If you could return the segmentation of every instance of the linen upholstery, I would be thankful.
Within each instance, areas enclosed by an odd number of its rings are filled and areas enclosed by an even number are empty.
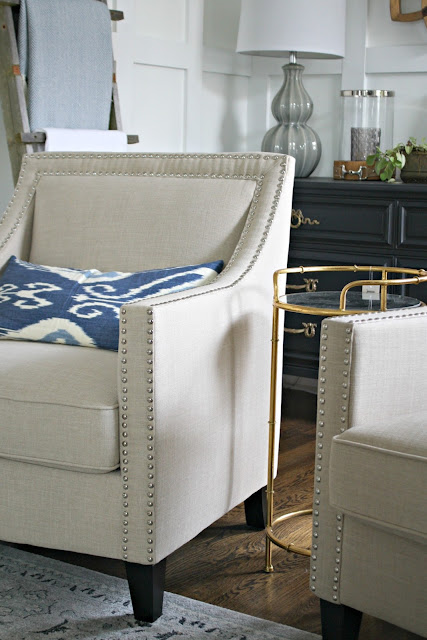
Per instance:
[[[427,628],[427,582],[425,569],[426,543],[425,498],[426,450],[425,425],[427,418],[427,343],[423,338],[427,328],[427,311],[402,310],[326,319],[322,322],[321,345],[326,347],[319,371],[315,487],[313,509],[313,533],[310,584],[313,592],[323,599],[354,608],[424,636]]]
[[[92,267],[100,270],[139,271],[221,260],[228,263],[242,232],[253,196],[256,183],[244,179],[194,178],[155,176],[130,176],[123,173],[106,176],[43,176],[38,186],[35,207],[33,238],[30,262],[81,269],[87,267],[89,260]],[[117,251],[118,241],[126,247],[126,252]],[[159,200],[159,188],[163,196]]]
[[[0,459],[0,539],[104,555],[142,564],[155,564],[267,483],[267,468],[272,282],[273,271],[287,264],[294,159],[275,154],[66,154],[35,154],[24,159],[18,189],[0,225],[0,268],[6,263],[12,246],[18,258],[52,265],[79,268],[134,270],[223,259],[226,266],[215,282],[195,289],[123,306],[121,316],[119,354],[107,354],[116,358],[116,390],[119,409],[120,473],[85,473]],[[64,534],[64,520],[68,504],[73,514],[73,530]],[[19,510],[11,509],[13,492],[19,490]],[[87,543],[88,534],[102,538],[98,552],[94,541]],[[95,526],[81,522],[96,513]],[[53,520],[50,509],[51,504],[60,505]],[[37,515],[26,507],[34,502],[38,504]],[[109,490],[114,497],[104,510]],[[45,350],[59,345],[37,344]],[[18,489],[11,487],[19,476]],[[100,350],[80,349],[92,354]],[[20,481],[25,466],[25,483]]]
[[[374,425],[362,427],[354,427],[333,438],[330,465],[330,478],[331,504],[345,512],[361,518],[367,518],[374,524],[384,527],[389,527],[397,534],[408,536],[420,536],[422,541],[427,542],[427,509],[420,508],[420,502],[427,505],[427,432],[425,415],[406,416],[404,431],[401,417],[381,429]],[[359,476],[360,480],[355,483],[353,479]],[[384,493],[384,485],[388,489]]]
[[[119,467],[118,398],[116,380],[116,354],[105,350],[94,350],[64,345],[2,340],[0,344],[0,457],[90,473],[105,473]]]
[[[120,559],[122,552],[123,523],[117,516],[122,512],[122,484],[120,470],[102,474],[94,474],[82,473],[5,459],[1,459],[0,469],[1,497],[0,507],[2,515],[1,530],[1,539],[6,541],[65,550],[81,550],[88,554]]]

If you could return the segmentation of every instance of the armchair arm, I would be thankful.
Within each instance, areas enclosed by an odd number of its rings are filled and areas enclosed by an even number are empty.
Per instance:
[[[280,165],[263,173],[264,187],[255,194],[260,215],[249,217],[235,250],[226,267],[215,282],[200,288],[124,306],[121,314],[119,395],[121,444],[121,469],[123,477],[123,520],[126,533],[126,560],[146,564],[157,563],[267,483],[268,430],[273,272],[287,263],[292,187],[293,163],[279,158]],[[278,406],[281,398],[281,380],[279,376],[277,398]]]
[[[400,417],[427,412],[427,343],[424,339],[427,327],[427,309],[420,308],[412,310],[389,311],[371,314],[325,319],[322,323],[319,371],[316,450],[313,515],[313,531],[310,587],[320,598],[340,603],[340,574],[345,542],[345,516],[330,504],[329,468],[331,445],[334,437],[354,427],[368,427],[373,424],[384,429]]]
[[[121,364],[119,383],[123,440],[121,465],[128,487],[125,510],[129,533],[128,556],[131,561],[156,563],[187,541],[266,483],[267,463],[271,313],[271,297],[250,272],[238,282],[233,268],[213,283],[197,289],[125,306],[122,310],[119,353]]]

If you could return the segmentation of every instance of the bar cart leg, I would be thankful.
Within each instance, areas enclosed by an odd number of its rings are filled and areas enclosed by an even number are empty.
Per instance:
[[[267,523],[265,569],[266,572],[273,572],[272,557],[272,542],[268,535],[268,531],[272,528],[273,518],[274,475],[275,443],[276,411],[277,413],[276,400],[277,376],[277,362],[279,338],[279,309],[274,306],[273,309],[272,334],[271,359],[270,403],[269,416],[269,434],[268,457],[267,499]]]

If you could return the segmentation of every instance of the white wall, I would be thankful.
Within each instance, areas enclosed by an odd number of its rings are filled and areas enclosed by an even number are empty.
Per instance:
[[[125,11],[126,21],[118,24],[115,41],[119,85],[125,129],[130,133],[139,133],[141,142],[131,150],[166,151],[199,151],[206,152],[259,150],[265,130],[276,124],[269,107],[283,80],[282,67],[288,60],[246,56],[235,53],[241,0],[150,0],[110,0]],[[395,90],[394,142],[404,141],[411,135],[421,138],[427,135],[426,119],[427,95],[427,30],[423,21],[405,24],[390,21],[389,0],[347,0],[346,56],[343,61],[305,60],[304,85],[314,101],[314,111],[309,123],[319,133],[323,149],[321,161],[313,175],[332,176],[333,160],[338,158],[341,108],[340,89],[371,88]],[[420,8],[421,0],[402,0],[402,10],[412,11]]]
[[[125,20],[112,26],[124,130],[140,135],[140,144],[129,147],[131,151],[209,152],[258,150],[265,131],[274,124],[270,109],[271,100],[281,84],[283,59],[251,57],[235,53],[240,5],[239,0],[109,0],[110,7],[124,10]],[[395,23],[390,20],[389,0],[347,0],[346,56],[343,61],[305,60],[304,83],[314,102],[314,112],[310,122],[321,137],[323,149],[321,162],[313,175],[331,176],[333,163],[339,153],[340,89],[378,88],[395,90],[394,142],[404,141],[411,135],[420,138],[427,135],[427,30],[423,21],[411,23]],[[0,208],[4,208],[12,189],[11,176],[7,161],[5,134],[0,121]],[[420,9],[420,0],[402,0],[402,10],[409,11]]]

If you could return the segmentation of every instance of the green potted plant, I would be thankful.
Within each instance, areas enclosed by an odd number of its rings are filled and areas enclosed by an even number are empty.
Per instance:
[[[382,181],[393,182],[396,169],[400,170],[400,177],[403,182],[410,182],[427,183],[427,143],[424,137],[419,144],[414,137],[410,137],[406,144],[400,143],[390,150],[382,151],[378,146],[375,154],[368,156],[366,161],[368,166],[374,166],[375,171]]]

